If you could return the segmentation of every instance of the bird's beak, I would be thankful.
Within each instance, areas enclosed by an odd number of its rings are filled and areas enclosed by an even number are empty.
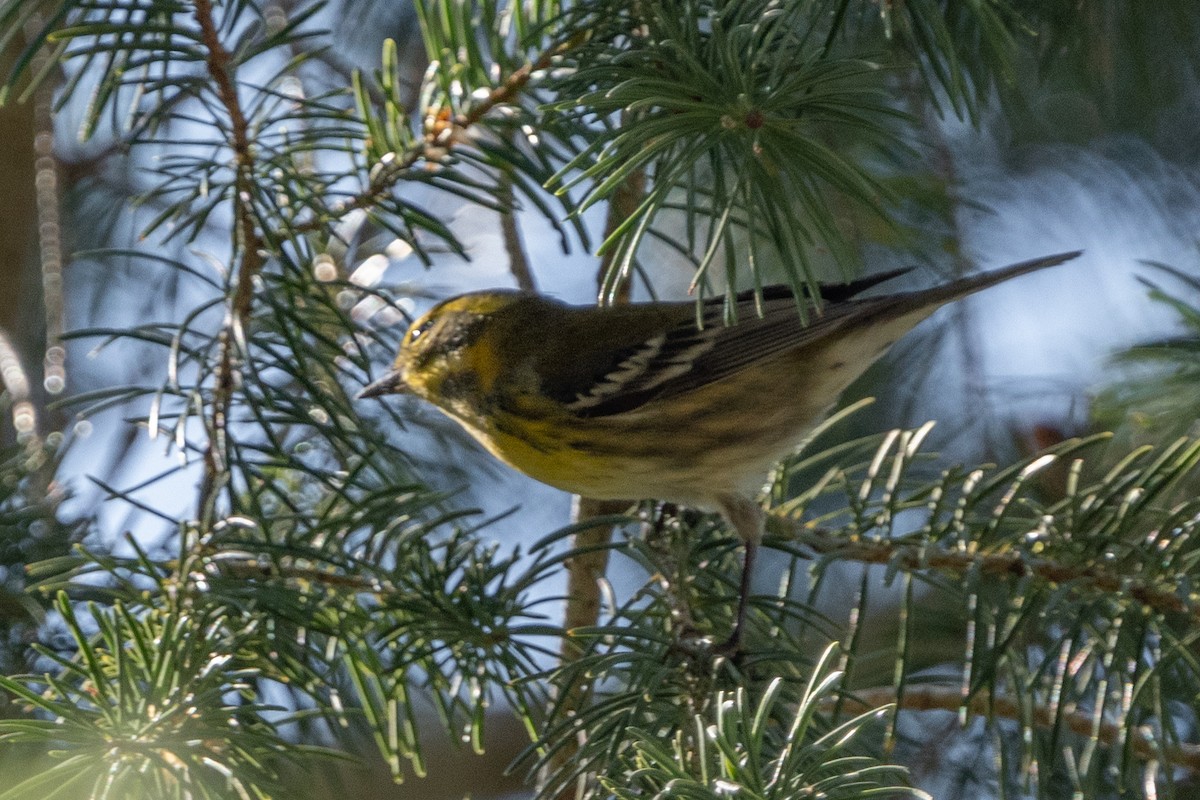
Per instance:
[[[403,375],[399,370],[393,370],[383,377],[367,385],[358,394],[356,398],[360,399],[380,397],[388,394],[403,393],[406,388]]]

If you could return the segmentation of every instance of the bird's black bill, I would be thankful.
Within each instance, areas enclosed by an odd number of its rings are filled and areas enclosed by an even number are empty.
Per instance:
[[[366,386],[358,393],[357,398],[362,399],[379,397],[390,394],[401,393],[405,388],[402,375],[398,372],[394,371]]]

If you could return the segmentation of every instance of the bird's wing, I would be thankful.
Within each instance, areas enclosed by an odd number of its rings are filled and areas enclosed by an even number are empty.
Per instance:
[[[693,316],[681,313],[637,338],[614,359],[606,352],[603,364],[593,364],[575,374],[572,392],[559,397],[574,414],[583,417],[599,417],[631,411],[653,400],[690,391],[714,383],[742,369],[797,348],[815,345],[854,327],[906,319],[910,327],[942,305],[1017,276],[1052,267],[1077,257],[1081,250],[1033,259],[924,290],[867,299],[851,299],[855,293],[899,273],[886,273],[841,286],[824,288],[807,325],[802,324],[795,296],[781,286],[764,289],[760,304],[751,292],[735,296],[740,324],[722,326],[723,298],[716,298],[702,308],[702,325],[697,327]],[[884,339],[903,334],[903,330],[889,329],[883,332]]]
[[[682,315],[675,324],[655,332],[631,347],[622,350],[587,382],[574,384],[568,397],[560,392],[559,398],[575,416],[594,418],[629,412],[650,401],[699,388],[790,349],[817,341],[839,329],[861,304],[844,299],[901,273],[903,269],[847,284],[821,286],[823,305],[818,312],[811,305],[808,324],[803,324],[794,294],[786,286],[766,287],[759,301],[751,291],[736,296],[738,324],[727,326],[723,323],[724,298],[715,298],[701,307],[702,326],[697,326],[694,314]]]
[[[637,345],[621,351],[610,367],[573,393],[574,397],[563,397],[567,408],[575,414],[584,417],[600,417],[629,411],[656,397],[672,393],[672,386],[694,371],[697,360],[715,347],[722,330],[714,325],[700,330],[690,316],[685,322],[654,334]]]

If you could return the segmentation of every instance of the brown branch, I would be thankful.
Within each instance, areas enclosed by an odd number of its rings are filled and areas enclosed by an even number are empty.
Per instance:
[[[280,579],[321,585],[340,590],[350,590],[357,593],[370,593],[386,595],[397,590],[373,579],[351,574],[333,572],[317,568],[264,562],[252,556],[238,556],[231,558],[210,558],[205,564],[206,568],[214,569],[224,577],[242,580]]]
[[[888,704],[897,703],[900,709],[911,711],[927,711],[936,710],[958,712],[965,707],[971,714],[993,719],[997,718],[1024,720],[1022,709],[1016,698],[997,696],[985,691],[978,692],[965,702],[959,687],[937,686],[906,687],[902,696],[898,699],[894,687],[878,687],[861,690],[841,699],[842,713],[859,714],[869,712]],[[1130,746],[1133,753],[1144,761],[1161,761],[1168,765],[1200,772],[1200,744],[1183,743],[1174,745],[1157,742],[1152,731],[1143,726],[1129,732],[1114,722],[1101,720],[1098,724],[1091,710],[1070,709],[1060,714],[1059,709],[1049,704],[1038,704],[1032,710],[1032,725],[1042,729],[1052,730],[1060,720],[1074,734],[1087,738],[1095,737],[1100,743],[1108,747],[1118,746],[1127,732],[1131,737]],[[827,714],[832,712],[836,701],[830,700],[825,705]]]
[[[865,563],[894,565],[908,572],[934,569],[963,574],[975,570],[984,574],[1014,577],[1034,577],[1053,584],[1073,583],[1079,588],[1106,594],[1122,594],[1161,613],[1181,614],[1190,618],[1192,624],[1200,624],[1200,607],[1170,591],[1157,588],[1132,578],[1116,574],[1096,565],[1073,566],[1046,559],[1033,558],[1021,553],[978,553],[951,551],[918,543],[877,539],[849,539],[837,536],[827,530],[807,527],[793,519],[772,514],[768,519],[768,531],[802,544],[816,554]]]
[[[571,634],[572,630],[597,625],[602,607],[600,582],[606,577],[612,526],[594,524],[577,530],[572,539],[572,548],[580,551],[565,562],[567,577],[564,617],[564,634],[560,648],[560,665],[565,666],[578,660],[584,653]],[[580,741],[572,737],[550,755],[538,779],[539,793],[543,794],[578,753]],[[623,513],[632,505],[630,501],[601,500],[577,496],[572,515],[576,524],[600,517]],[[566,687],[556,705],[570,717],[576,717],[587,702],[591,689],[590,680],[577,673],[575,681]],[[554,794],[546,795],[556,800],[576,800],[578,787],[574,781],[563,784]]]
[[[468,141],[466,132],[481,121],[484,116],[497,106],[510,102],[520,94],[536,73],[551,66],[555,58],[576,46],[583,37],[574,37],[564,42],[551,46],[534,60],[513,71],[504,81],[465,113],[452,117],[432,109],[424,122],[424,138],[391,160],[377,174],[373,175],[369,185],[359,193],[336,204],[330,210],[330,216],[337,219],[354,210],[365,209],[377,204],[401,178],[404,172],[423,160],[440,161],[456,146]],[[314,219],[293,226],[294,233],[303,233],[321,229],[328,221],[321,219]]]
[[[536,293],[537,288],[524,245],[515,212],[515,201],[512,171],[509,167],[500,172],[497,198],[501,207],[500,214],[501,231],[505,250],[509,260],[509,268],[520,290]]]
[[[248,320],[252,306],[254,279],[266,264],[262,253],[263,241],[256,227],[252,206],[254,190],[254,161],[249,125],[238,98],[233,57],[221,42],[215,23],[210,0],[194,0],[194,14],[201,31],[201,38],[207,51],[206,66],[215,83],[220,101],[230,118],[230,144],[235,158],[234,206],[240,258],[234,291],[228,302],[226,315],[218,342],[218,361],[214,379],[211,418],[208,423],[208,444],[203,455],[204,471],[197,512],[201,530],[211,526],[217,497],[226,477],[227,419],[235,387],[235,348]]]
[[[457,117],[455,123],[458,128],[465,129],[475,124],[495,107],[507,103],[520,94],[536,72],[549,68],[554,58],[570,50],[584,39],[581,37],[573,37],[567,41],[552,46],[545,51],[535,60],[524,65],[513,72],[497,87],[466,113]]]

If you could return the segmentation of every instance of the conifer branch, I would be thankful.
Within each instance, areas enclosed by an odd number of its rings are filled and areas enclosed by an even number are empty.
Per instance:
[[[256,558],[248,556],[244,558],[223,558],[208,563],[225,577],[240,580],[259,580],[271,578],[322,585],[333,589],[376,594],[385,594],[396,589],[383,584],[375,578],[310,567],[263,562]]]
[[[582,38],[574,37],[566,41],[549,47],[536,58],[513,71],[509,76],[466,112],[450,117],[437,109],[427,109],[424,124],[424,137],[403,153],[398,155],[373,174],[369,184],[365,189],[333,206],[330,211],[330,218],[339,219],[354,210],[366,210],[378,205],[392,188],[404,178],[405,172],[423,160],[438,162],[445,158],[454,147],[468,141],[467,132],[481,121],[492,109],[512,101],[523,92],[536,73],[550,67],[554,59],[574,48]],[[321,229],[329,222],[325,219],[314,219],[293,226],[293,231],[298,234]]]
[[[870,564],[886,564],[911,572],[932,569],[963,575],[971,572],[1008,577],[1034,577],[1051,584],[1074,584],[1081,589],[1128,597],[1162,614],[1177,614],[1187,616],[1192,624],[1200,627],[1200,598],[1189,596],[1186,600],[1175,593],[1133,578],[1115,574],[1096,564],[1068,565],[1050,559],[1034,558],[1019,552],[986,553],[949,551],[929,544],[885,539],[845,539],[826,529],[810,528],[790,518],[773,515],[768,518],[768,530],[772,533],[801,544],[818,556]]]
[[[506,168],[501,170],[499,177],[497,198],[502,206],[499,214],[503,245],[509,260],[509,269],[519,289],[530,292],[537,292],[537,287],[524,244],[516,215],[514,185],[512,169]]]
[[[1027,710],[1014,698],[981,690],[964,701],[960,687],[908,685],[900,697],[894,687],[886,686],[857,690],[841,699],[827,701],[825,711],[830,714],[838,702],[843,715],[858,715],[891,704],[908,711],[938,711],[959,712],[965,708],[972,715],[995,719],[1024,720]],[[1127,737],[1133,754],[1143,761],[1161,761],[1163,765],[1200,772],[1200,744],[1187,743],[1169,744],[1157,741],[1152,731],[1146,725],[1134,728],[1109,720],[1096,721],[1093,710],[1074,708],[1063,711],[1050,704],[1033,706],[1031,723],[1041,729],[1051,730],[1060,725],[1078,736],[1096,739],[1107,747],[1120,747]]]
[[[197,516],[203,530],[211,524],[215,510],[216,496],[224,482],[221,477],[226,474],[227,424],[235,386],[235,347],[244,334],[252,306],[254,280],[264,266],[263,241],[256,226],[253,210],[254,176],[255,163],[247,119],[238,96],[232,55],[222,43],[215,22],[210,0],[195,0],[194,13],[207,54],[206,66],[215,84],[220,101],[230,119],[229,144],[234,153],[236,175],[233,188],[234,215],[238,232],[236,250],[241,252],[234,292],[228,301],[226,315],[218,340],[218,355],[208,427],[208,442],[203,455],[204,473],[198,503]]]

